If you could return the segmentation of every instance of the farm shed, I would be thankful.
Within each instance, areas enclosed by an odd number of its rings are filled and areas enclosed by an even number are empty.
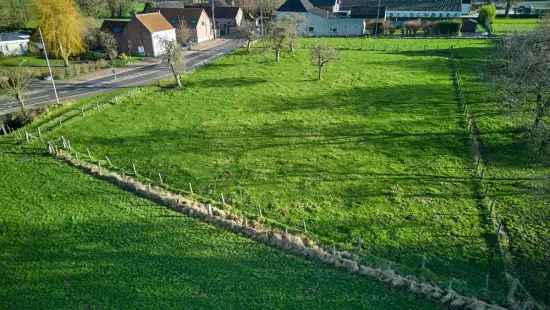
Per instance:
[[[29,47],[30,35],[19,32],[8,32],[4,33],[0,33],[0,55],[8,56],[12,56],[23,55],[27,53]]]

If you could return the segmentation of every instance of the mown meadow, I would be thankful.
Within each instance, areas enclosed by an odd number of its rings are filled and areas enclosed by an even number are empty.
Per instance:
[[[129,102],[78,117],[52,132],[50,138],[67,137],[74,148],[85,154],[88,148],[95,158],[109,157],[112,163],[130,173],[135,165],[140,176],[157,179],[160,172],[164,182],[181,189],[192,187],[194,192],[218,201],[222,194],[227,202],[249,213],[257,213],[293,227],[302,227],[305,223],[308,231],[323,240],[356,248],[359,244],[365,256],[391,260],[394,268],[409,268],[441,283],[452,281],[454,287],[471,287],[474,292],[487,289],[486,279],[489,274],[489,289],[497,289],[502,281],[491,257],[494,250],[486,237],[486,225],[475,195],[475,181],[471,179],[468,133],[463,127],[454,97],[447,53],[448,47],[483,49],[489,44],[482,40],[372,40],[343,38],[304,40],[296,55],[286,55],[281,63],[275,64],[270,53],[256,47],[251,53],[239,51],[199,70],[186,78],[183,90],[151,87]],[[322,40],[336,47],[341,55],[339,61],[327,68],[322,81],[315,81],[315,68],[309,64],[308,46]]]
[[[0,309],[53,308],[57,309],[94,308],[179,308],[191,309],[218,308],[291,309],[345,308],[402,309],[412,305],[419,309],[436,309],[433,304],[385,287],[381,284],[280,252],[250,240],[196,221],[118,188],[104,181],[97,180],[50,157],[43,148],[23,147],[14,144],[13,138],[0,137],[0,249]]]
[[[547,303],[549,254],[548,154],[533,157],[524,141],[525,122],[512,117],[481,73],[492,52],[492,42],[484,40],[446,39],[380,39],[335,38],[331,39],[304,39],[295,55],[285,54],[281,63],[274,63],[272,52],[258,45],[249,53],[241,50],[186,76],[183,91],[164,86],[146,88],[129,100],[77,116],[46,135],[47,139],[69,138],[73,148],[86,155],[88,149],[96,160],[109,157],[112,164],[130,174],[135,166],[140,177],[157,180],[160,172],[164,183],[218,201],[222,200],[249,214],[259,214],[294,228],[303,229],[325,242],[354,249],[371,261],[473,294],[504,303],[508,286],[486,209],[479,197],[479,181],[474,175],[469,133],[464,124],[464,116],[456,100],[448,57],[450,46],[458,59],[465,84],[466,98],[475,111],[483,143],[483,156],[490,168],[487,173],[491,188],[487,196],[493,200],[499,219],[506,223],[515,265],[513,273],[539,302]],[[338,61],[329,65],[321,81],[316,81],[315,68],[310,65],[308,47],[322,41],[336,48],[340,56]],[[95,100],[100,103],[110,100],[103,97]]]

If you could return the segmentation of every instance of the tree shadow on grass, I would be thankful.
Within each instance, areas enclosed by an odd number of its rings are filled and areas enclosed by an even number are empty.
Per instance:
[[[285,254],[256,243],[193,221],[185,217],[177,216],[147,222],[147,220],[89,221],[75,225],[59,225],[47,229],[38,227],[20,226],[16,243],[11,243],[12,234],[3,235],[0,242],[3,246],[4,284],[11,288],[3,287],[2,304],[7,307],[39,307],[56,308],[117,307],[206,308],[284,308],[316,308],[327,306],[332,308],[363,307],[378,309],[399,309],[410,303],[430,309],[432,304],[422,301],[414,301],[416,297],[389,290],[382,285],[321,265]],[[364,296],[365,290],[369,290],[369,297]]]
[[[266,79],[256,78],[217,78],[215,79],[196,79],[188,81],[186,84],[187,87],[210,88],[217,88],[224,87],[228,88],[239,87],[245,87],[252,86],[257,84],[266,83],[267,81]]]

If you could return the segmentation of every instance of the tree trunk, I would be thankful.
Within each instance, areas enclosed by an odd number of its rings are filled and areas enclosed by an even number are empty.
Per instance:
[[[26,108],[25,105],[23,98],[23,94],[18,92],[17,94],[16,92],[16,98],[18,101],[20,105],[21,109],[21,110],[24,114]]]
[[[280,49],[278,48],[275,49],[276,58],[276,62],[279,63],[280,61]]]
[[[322,68],[323,66],[322,59],[319,55],[318,57],[318,78],[319,82],[321,80]]]
[[[511,8],[511,4],[512,0],[507,0],[506,2],[505,17],[508,17],[509,16],[509,12]]]
[[[170,68],[174,77],[176,81],[177,85],[178,88],[182,88],[182,84],[181,81],[180,76],[177,72],[173,64],[170,64]]]
[[[64,65],[65,67],[69,67],[70,64],[69,63],[68,56],[66,55],[62,45],[61,42],[58,41],[58,43],[61,53],[62,59],[63,57]]]
[[[549,99],[545,101],[542,95],[538,93],[537,98],[537,106],[535,112],[535,118],[533,124],[533,129],[539,128],[538,127],[545,113],[546,109],[550,104],[550,99]]]
[[[295,51],[294,46],[294,41],[292,38],[289,43],[290,47],[290,50],[293,55]]]

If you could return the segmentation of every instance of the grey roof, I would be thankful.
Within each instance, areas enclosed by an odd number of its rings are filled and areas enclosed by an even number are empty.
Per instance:
[[[338,0],[310,0],[310,1],[314,6],[319,7],[331,7],[335,5],[337,1]]]
[[[283,12],[288,12],[305,13],[305,12],[313,14],[324,17],[333,17],[332,13],[314,6],[309,0],[288,0],[276,11]]]
[[[380,6],[382,14],[385,10],[406,11],[461,11],[462,7],[462,0],[380,0]],[[378,9],[378,0],[341,0],[340,8],[343,10],[352,10],[369,12]]]
[[[4,33],[0,33],[0,41],[3,42],[11,41],[28,40],[30,39],[30,35],[22,32],[6,32]]]
[[[122,20],[111,20],[105,19],[107,20],[104,20],[100,28],[100,30],[104,31],[108,31],[114,33],[114,34],[118,34],[122,33],[124,29],[129,22],[130,21]]]
[[[161,8],[157,9],[174,27],[178,27],[179,24],[182,19],[191,27],[196,27],[197,24],[204,9],[200,8]]]

